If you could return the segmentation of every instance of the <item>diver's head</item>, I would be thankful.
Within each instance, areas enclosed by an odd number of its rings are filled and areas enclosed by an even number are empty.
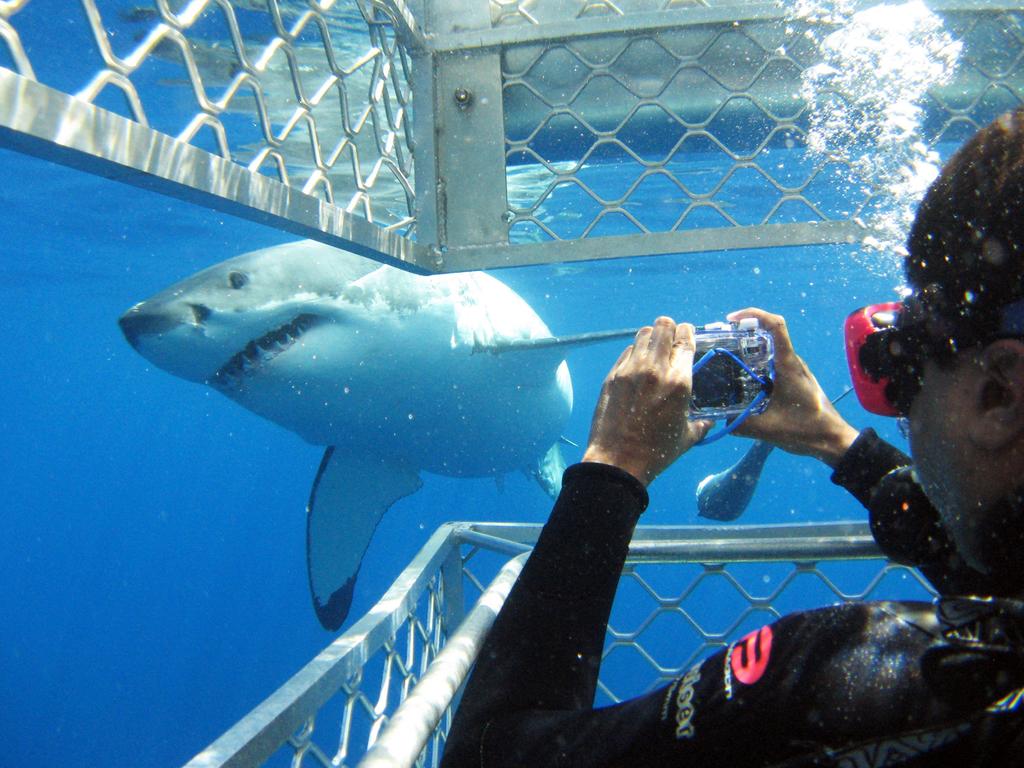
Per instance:
[[[952,157],[925,196],[912,227],[905,266],[911,293],[897,319],[897,347],[903,357],[894,396],[898,409],[909,415],[911,448],[922,484],[969,560],[978,563],[991,530],[984,525],[979,512],[1024,483],[1024,108],[1019,108],[983,128]]]
[[[952,157],[922,200],[909,237],[905,268],[911,293],[901,304],[887,303],[866,307],[873,325],[869,330],[884,328],[885,332],[857,340],[867,376],[889,382],[884,397],[878,396],[878,414],[907,416],[921,384],[922,367],[928,362],[948,369],[966,352],[975,351],[998,339],[1024,337],[1024,107],[1006,114],[981,130]]]
[[[954,154],[925,195],[911,229],[905,266],[908,281],[915,293],[930,288],[942,302],[937,309],[954,322],[959,332],[981,338],[997,329],[1000,309],[1024,296],[1024,118],[1024,107],[1006,114],[986,126]]]

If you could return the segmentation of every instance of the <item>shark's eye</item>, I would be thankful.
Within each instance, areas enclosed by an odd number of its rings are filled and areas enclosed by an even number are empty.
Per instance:
[[[233,271],[228,274],[228,283],[232,289],[239,289],[243,287],[247,284],[249,278],[245,273],[237,271]]]

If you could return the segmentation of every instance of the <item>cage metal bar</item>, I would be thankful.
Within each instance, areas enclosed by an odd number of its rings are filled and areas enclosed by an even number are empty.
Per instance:
[[[434,57],[434,127],[438,196],[438,219],[445,223],[436,244],[446,251],[453,245],[479,245],[486,248],[508,244],[507,200],[504,180],[506,169],[504,137],[505,132],[500,55],[490,51],[472,51]]]
[[[567,40],[600,35],[644,34],[660,30],[699,25],[745,21],[778,19],[785,16],[785,10],[776,3],[751,3],[710,8],[694,6],[623,15],[594,16],[558,22],[504,26],[483,30],[462,31],[428,36],[428,46],[434,52],[449,52],[482,48],[493,48],[526,43],[538,43]]]
[[[452,628],[458,627],[465,615],[465,603],[463,587],[462,561],[458,547],[452,547],[441,566],[441,576],[444,599],[443,609],[445,626]]]
[[[393,768],[398,765],[412,765],[423,750],[445,711],[450,705],[477,656],[482,645],[519,574],[526,559],[525,554],[509,560],[431,664],[428,671],[398,708],[358,766],[362,768]]]
[[[180,141],[0,67],[0,145],[104,177],[157,192],[326,243],[409,270],[427,273],[431,269],[432,256],[427,248],[327,202]]]
[[[629,547],[628,562],[669,563],[691,562],[700,563],[727,563],[777,561],[812,562],[823,559],[856,559],[881,557],[867,523],[856,521],[843,522],[754,526],[742,525],[717,526],[641,526],[637,528]],[[460,541],[483,547],[515,552],[518,547],[533,547],[543,526],[514,523],[486,523],[459,524],[454,531]]]
[[[687,6],[619,15],[613,14],[537,24],[524,24],[494,27],[489,29],[427,34],[425,40],[431,52],[442,52],[500,47],[507,45],[561,41],[601,35],[641,34],[682,27],[739,22],[777,20],[786,18],[788,11],[784,4],[773,2],[738,2],[713,6]],[[997,13],[1022,9],[1020,3],[1003,0],[929,0],[924,4],[931,10],[937,12]],[[871,0],[861,0],[849,6],[850,12],[877,4]]]
[[[768,249],[786,246],[802,246],[860,242],[869,231],[858,222],[850,220],[735,227],[719,227],[667,232],[649,232],[642,235],[619,235],[537,243],[523,243],[481,246],[448,246],[444,256],[445,271],[456,271],[634,257],[724,251],[753,248]]]
[[[440,527],[376,605],[349,630],[339,637],[280,688],[242,720],[187,763],[186,768],[241,768],[263,763],[296,732],[348,681],[358,677],[367,659],[393,637],[426,589],[429,579],[441,566],[455,545],[451,524]]]
[[[500,53],[488,50],[439,52],[431,48],[428,54],[416,60],[422,71],[413,75],[418,98],[414,116],[418,154],[416,168],[418,231],[421,240],[432,244],[435,269],[449,271],[445,252],[450,244],[497,245],[508,243],[507,211],[504,110]],[[483,29],[491,24],[487,4],[478,0],[451,0],[442,4],[430,4],[425,25],[432,32],[471,28]]]

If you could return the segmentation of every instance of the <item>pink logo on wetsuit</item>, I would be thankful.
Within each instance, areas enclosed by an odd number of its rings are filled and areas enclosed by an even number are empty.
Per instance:
[[[773,635],[770,625],[750,633],[740,640],[733,649],[730,656],[730,664],[732,672],[735,678],[746,685],[753,685],[761,678],[767,667],[770,655]]]

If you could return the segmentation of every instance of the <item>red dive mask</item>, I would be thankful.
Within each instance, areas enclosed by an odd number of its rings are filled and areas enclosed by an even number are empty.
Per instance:
[[[980,322],[967,307],[952,309],[945,305],[939,292],[930,287],[907,297],[903,302],[889,302],[871,305],[857,310],[847,317],[844,328],[847,359],[853,385],[861,405],[869,412],[886,416],[906,416],[914,398],[920,390],[924,363],[927,358],[940,363],[948,361],[961,349],[987,344],[999,338],[1024,338],[1024,299],[996,308],[987,322]]]
[[[880,346],[879,333],[890,334],[895,327],[897,317],[903,305],[899,302],[886,302],[861,308],[848,315],[844,325],[846,355],[853,387],[860,403],[868,412],[888,416],[897,416],[898,411],[894,403],[886,393],[891,377],[884,375],[886,371],[879,370],[871,350]],[[871,342],[862,362],[862,353],[870,338]]]
[[[932,289],[926,289],[907,297],[904,301],[880,303],[857,310],[848,317],[845,324],[846,351],[853,385],[860,402],[867,411],[884,416],[907,416],[912,402],[920,389],[925,359],[944,361],[951,359],[961,344],[973,342],[966,333],[966,322],[958,329],[946,318],[950,316],[938,309],[942,306],[940,293]]]

